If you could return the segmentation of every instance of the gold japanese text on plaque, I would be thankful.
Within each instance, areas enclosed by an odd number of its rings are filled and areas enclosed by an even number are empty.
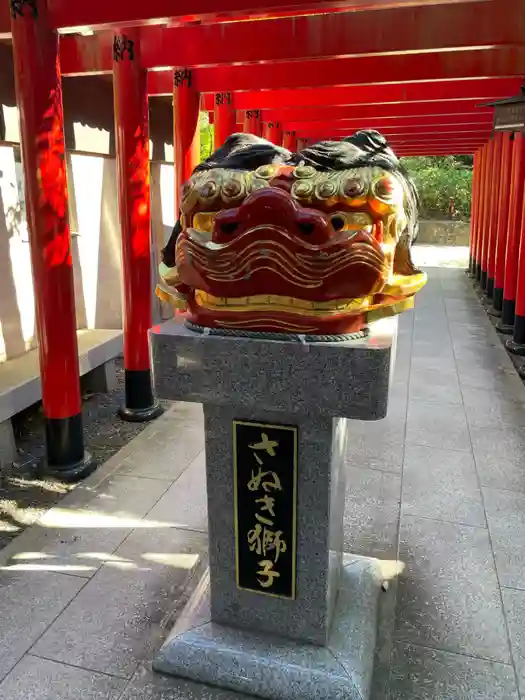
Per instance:
[[[236,574],[237,586],[243,589],[284,598],[294,599],[296,583],[296,527],[298,431],[296,427],[261,424],[241,421],[233,421],[235,534],[236,544]]]

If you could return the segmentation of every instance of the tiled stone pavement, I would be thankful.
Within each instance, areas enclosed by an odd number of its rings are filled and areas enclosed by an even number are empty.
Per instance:
[[[392,582],[383,598],[373,700],[518,700],[525,686],[525,391],[461,269],[454,268],[454,251],[441,267],[429,268],[429,286],[418,297],[416,310],[401,317],[397,360],[388,418],[377,424],[352,423],[349,449],[345,544],[347,550],[392,561]],[[200,406],[178,404],[44,517],[0,554],[0,699],[15,700],[243,700],[237,695],[151,674],[147,666],[154,650],[167,633],[178,600],[181,605],[200,556],[206,549],[206,517],[202,417]]]

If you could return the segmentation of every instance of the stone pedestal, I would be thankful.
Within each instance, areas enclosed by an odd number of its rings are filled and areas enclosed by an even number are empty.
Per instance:
[[[204,409],[206,440],[208,507],[210,530],[209,554],[211,571],[211,613],[215,622],[278,635],[315,644],[326,644],[339,580],[343,537],[342,529],[345,487],[344,470],[344,455],[346,448],[347,420],[341,418],[293,416],[259,410],[256,415],[257,423],[265,425],[295,425],[298,429],[298,458],[296,519],[295,600],[258,594],[238,587],[236,580],[235,512],[228,504],[234,504],[232,425],[234,420],[251,421],[254,417],[250,410],[206,405]],[[251,464],[248,464],[248,479],[252,474]]]
[[[195,401],[204,403],[209,525],[210,569],[192,597],[154,663],[156,670],[274,700],[361,699],[369,697],[374,655],[380,575],[376,561],[343,554],[344,468],[348,419],[378,420],[386,415],[390,369],[396,322],[390,319],[375,324],[368,338],[340,343],[309,343],[197,334],[173,320],[157,328],[152,335],[157,395],[165,399]]]

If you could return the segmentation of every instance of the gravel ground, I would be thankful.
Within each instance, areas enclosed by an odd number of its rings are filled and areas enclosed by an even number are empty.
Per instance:
[[[60,501],[61,497],[75,486],[45,477],[42,470],[44,451],[44,428],[42,407],[38,404],[18,415],[13,421],[19,457],[16,463],[0,470],[0,549],[5,546],[28,526],[33,523],[47,510]],[[107,394],[84,391],[83,412],[85,441],[86,447],[98,463],[102,464],[138,435],[148,424],[124,422],[118,417],[117,411],[124,401],[124,373],[122,359],[117,359],[117,389]]]

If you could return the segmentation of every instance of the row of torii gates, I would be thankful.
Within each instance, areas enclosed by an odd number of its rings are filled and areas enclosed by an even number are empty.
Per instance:
[[[149,174],[148,97],[173,94],[176,188],[188,177],[199,159],[199,110],[208,110],[214,123],[216,147],[231,133],[245,129],[296,151],[309,140],[337,139],[360,128],[375,128],[385,134],[399,155],[476,154],[471,269],[504,310],[504,322],[511,328],[515,315],[519,329],[525,320],[525,273],[519,295],[516,291],[525,163],[525,145],[521,134],[493,134],[493,109],[479,105],[517,94],[525,74],[525,3],[521,0],[299,0],[283,7],[280,0],[57,0],[0,0],[0,39],[12,39],[38,327],[40,361],[49,468],[67,478],[79,478],[90,470],[84,451],[64,151],[61,76],[113,74],[123,264],[126,401],[122,416],[135,420],[149,420],[160,413],[153,394],[148,334],[151,323],[151,250]],[[512,226],[506,236],[509,213]]]

